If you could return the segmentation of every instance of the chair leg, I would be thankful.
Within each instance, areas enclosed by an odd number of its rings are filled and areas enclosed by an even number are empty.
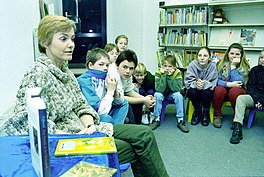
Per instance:
[[[210,122],[213,123],[214,115],[214,108],[212,103],[211,102],[210,109],[210,113],[209,111],[210,115]]]
[[[164,120],[165,114],[167,103],[163,102],[162,105],[162,107],[160,117],[160,121],[163,122]]]
[[[192,115],[194,111],[194,108],[191,101],[189,99],[188,104],[188,122],[191,122],[192,118]]]
[[[248,121],[247,127],[248,129],[252,127],[251,126],[255,116],[256,110],[255,108],[254,108],[250,110]]]

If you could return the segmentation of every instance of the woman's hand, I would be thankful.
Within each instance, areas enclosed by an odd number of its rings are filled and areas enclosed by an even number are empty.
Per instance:
[[[95,132],[96,130],[96,128],[94,124],[90,125],[84,129],[77,133],[80,134],[91,134]]]

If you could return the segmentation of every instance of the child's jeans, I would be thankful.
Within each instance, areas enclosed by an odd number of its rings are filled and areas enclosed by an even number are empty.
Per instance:
[[[173,101],[175,103],[176,111],[176,116],[177,118],[181,118],[184,117],[183,98],[183,97],[180,92],[171,93],[167,96],[165,98],[163,94],[159,92],[155,92],[154,96],[156,100],[156,103],[154,107],[154,115],[155,117],[159,117],[161,113],[162,105],[163,100],[165,99],[169,101]]]

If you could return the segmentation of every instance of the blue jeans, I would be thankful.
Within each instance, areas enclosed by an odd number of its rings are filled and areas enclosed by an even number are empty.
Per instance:
[[[156,100],[156,103],[154,107],[154,115],[155,117],[159,117],[161,113],[162,105],[163,100],[165,99],[169,101],[173,101],[175,103],[176,111],[176,117],[179,118],[185,117],[184,116],[184,110],[183,97],[180,92],[171,93],[165,98],[163,94],[159,92],[155,92],[154,96]]]
[[[106,122],[114,124],[124,124],[125,119],[128,112],[128,109],[129,105],[127,100],[125,100],[122,104],[118,105],[112,105],[112,107],[109,113],[107,114],[103,114],[99,115],[100,117],[100,121],[102,122]]]

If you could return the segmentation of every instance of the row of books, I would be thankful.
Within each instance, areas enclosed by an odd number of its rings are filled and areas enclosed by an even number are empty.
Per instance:
[[[191,61],[197,59],[198,55],[198,50],[191,50],[185,49],[187,50],[183,50],[182,53],[180,53],[177,51],[172,51],[160,50],[156,51],[156,55],[158,60],[158,66],[161,67],[161,63],[162,59],[165,55],[171,54],[175,56],[177,67],[178,68],[185,68],[189,65]],[[221,51],[213,51],[212,54],[212,62],[216,63],[220,60],[223,59],[225,52]]]
[[[203,46],[207,45],[207,33],[203,31],[199,30],[191,29],[192,28],[186,29],[187,28],[182,28],[180,29],[167,29],[166,33],[163,33],[159,32],[158,35],[159,45],[186,45]]]
[[[177,68],[186,68],[192,60],[197,59],[197,56],[198,50],[183,50],[182,54],[177,51],[169,51],[163,50],[159,50],[155,52],[158,60],[158,64],[160,68],[161,66],[161,62],[163,57],[166,55],[170,54],[175,56]]]
[[[162,9],[160,11],[160,25],[173,24],[207,24],[208,20],[208,7],[206,6],[199,7],[195,6],[187,8],[183,8],[167,9],[168,10]]]

